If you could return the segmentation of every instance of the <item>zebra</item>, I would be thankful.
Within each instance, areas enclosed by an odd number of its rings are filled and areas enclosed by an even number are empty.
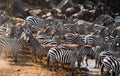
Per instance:
[[[74,71],[73,73],[75,67],[76,65],[76,67],[80,66],[79,63],[80,59],[81,61],[81,56],[79,54],[81,53],[78,51],[72,51],[68,50],[70,51],[63,49],[62,49],[58,47],[53,47],[49,49],[47,56],[48,59],[47,62],[48,67],[51,69],[51,67],[55,69],[53,70],[57,70],[58,66],[57,68],[58,64],[58,62],[63,63],[70,63],[70,68],[72,72],[72,75],[74,75]],[[78,66],[77,65],[78,63]]]
[[[111,48],[108,43],[105,44],[97,47],[95,51],[95,49],[93,49],[93,47],[89,45],[85,45],[83,46],[79,49],[81,53],[81,54],[83,57],[86,56],[85,62],[88,67],[88,59],[89,57],[93,59],[95,59],[95,67],[94,68],[100,67],[97,65],[99,65],[98,61],[99,57],[98,57],[101,52],[103,51],[107,51]]]
[[[99,58],[99,54],[104,51],[110,51],[111,47],[109,43],[105,43],[104,45],[98,46],[96,50],[93,51],[95,52],[91,55],[94,57],[95,61],[95,67],[93,68],[98,68],[99,66],[99,60],[98,62]]]
[[[105,76],[109,76],[110,70],[112,71],[112,72],[111,76],[119,76],[120,72],[120,59],[119,61],[116,57],[108,56],[104,58],[102,62],[101,70],[101,74]],[[104,69],[105,69],[105,70],[104,71]]]
[[[25,33],[26,35],[26,39],[25,37],[26,43],[27,43],[30,50],[32,56],[32,60],[33,62],[37,62],[37,55],[40,61],[41,64],[43,62],[41,61],[44,55],[47,55],[49,48],[53,46],[58,46],[54,44],[52,46],[52,42],[54,41],[49,41],[45,43],[43,43],[43,44],[38,41],[33,35],[30,31],[27,30]],[[48,46],[46,45],[51,44],[51,46]]]
[[[104,51],[100,53],[98,57],[100,58],[98,60],[101,67],[101,64],[104,58],[108,56],[110,56],[115,57],[119,59],[120,57],[120,52],[116,52],[108,51]]]
[[[48,19],[43,19],[36,16],[30,16],[26,17],[26,22],[29,24],[36,25],[34,26],[37,30],[37,27],[39,29],[40,28],[44,28],[48,25],[51,24],[51,21],[47,20]]]
[[[71,33],[67,33],[63,36],[65,36],[65,40],[66,42],[70,42],[74,44],[77,44],[81,46],[85,44],[84,39],[84,35],[80,35],[76,33],[77,34]]]
[[[115,47],[117,43],[117,39],[113,36],[110,35],[110,36],[105,37],[105,43],[110,43],[110,48],[111,46],[110,50],[113,51],[117,48]]]
[[[17,61],[17,57],[20,51],[22,50],[25,36],[25,35],[24,31],[21,35],[21,37],[17,39],[12,38],[8,37],[3,36],[5,37],[1,36],[0,37],[0,47],[3,53],[4,51],[6,55],[6,56],[11,55],[13,56],[13,59],[15,63],[16,64],[18,60]]]
[[[87,45],[83,45],[85,46],[80,47],[79,52],[80,50],[81,55],[83,58],[86,57],[85,60],[86,65],[88,66],[88,59],[89,57],[93,59],[94,58],[93,55],[94,51],[92,47],[93,46]]]
[[[86,35],[84,38],[85,44],[90,45],[96,47],[94,46],[98,46],[104,44],[105,39],[103,39],[105,38],[100,35],[96,35],[90,34],[91,35]]]
[[[90,34],[91,28],[89,28],[93,26],[93,23],[83,20],[78,20],[76,23],[76,27],[75,31],[79,31],[77,32],[82,35]],[[74,25],[74,27],[75,27],[75,26]]]
[[[120,46],[120,26],[117,27],[113,30],[112,35],[117,41],[117,42],[116,46]]]

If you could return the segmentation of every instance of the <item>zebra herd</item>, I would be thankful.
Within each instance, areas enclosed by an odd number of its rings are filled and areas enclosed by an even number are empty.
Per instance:
[[[4,31],[5,34],[1,35],[0,38],[0,54],[4,53],[8,57],[9,55],[12,56],[15,63],[16,64],[18,60],[17,58],[19,54],[19,52],[23,50],[24,49],[24,45],[26,42],[26,46],[29,48],[33,62],[38,62],[37,60],[38,58],[41,64],[42,60],[45,55],[47,58],[47,64],[48,68],[53,69],[57,72],[58,67],[58,63],[62,63],[63,66],[66,63],[70,64],[70,68],[72,72],[72,75],[74,75],[74,69],[79,68],[83,65],[81,63],[86,57],[85,61],[87,66],[89,65],[88,60],[90,58],[95,59],[95,68],[100,68],[101,70],[101,74],[104,75],[108,76],[111,72],[114,73],[112,76],[116,74],[117,76],[120,72],[120,60],[119,62],[120,54],[119,50],[120,46],[120,21],[118,20],[114,20],[117,19],[112,17],[107,13],[106,15],[105,13],[101,15],[97,17],[96,17],[94,21],[81,19],[74,19],[73,15],[67,15],[68,18],[62,20],[57,18],[51,17],[53,18],[44,18],[36,16],[28,16],[24,21],[24,23],[16,23],[16,25],[11,25],[7,26],[4,24],[0,26],[1,31],[3,28],[1,27],[8,27]],[[95,9],[88,9],[82,8],[81,11],[79,9],[79,13],[82,12],[81,16],[80,17],[84,16],[83,12],[86,10],[92,11]],[[74,44],[78,45],[78,47],[77,48],[73,46],[71,45]],[[60,45],[62,44],[66,44],[66,46]],[[67,46],[67,44],[72,44],[70,45],[72,46]],[[91,13],[96,15],[94,12]],[[75,49],[72,48],[74,47]]]
[[[102,70],[103,69],[103,65],[105,66],[104,68],[109,68],[109,69],[114,71],[116,73],[115,71],[119,72],[119,70],[115,68],[119,68],[119,66],[115,66],[115,65],[111,67],[112,66],[108,66],[106,62],[104,62],[106,58],[106,57],[103,58],[103,60],[101,64],[100,63],[101,59],[100,61],[101,54],[105,51],[105,52],[107,51],[109,52],[110,50],[111,54],[107,55],[106,55],[107,57],[111,56],[115,57],[114,56],[114,52],[111,52],[112,51],[116,51],[116,47],[119,46],[119,43],[117,39],[118,39],[119,35],[119,31],[118,30],[115,36],[112,36],[115,34],[111,32],[115,32],[113,28],[112,31],[108,30],[111,29],[110,27],[99,25],[96,26],[96,23],[95,25],[91,23],[87,25],[85,25],[85,23],[78,25],[69,25],[69,27],[64,26],[64,24],[67,24],[65,23],[61,23],[62,25],[58,25],[63,29],[60,29],[60,31],[56,33],[55,32],[55,36],[57,35],[58,36],[62,39],[61,41],[62,44],[64,41],[63,42],[64,38],[66,43],[67,41],[68,42],[80,45],[81,46],[77,49],[79,50],[74,50],[78,52],[78,55],[74,55],[75,52],[68,51],[68,50],[56,47],[50,48],[48,52],[47,56],[49,60],[48,61],[48,65],[52,65],[56,71],[57,66],[58,66],[57,62],[66,63],[70,63],[71,69],[77,60],[80,67],[81,63],[81,62],[84,56],[88,56],[94,58],[96,62],[95,66],[97,69],[100,65],[101,69]],[[86,30],[83,30],[84,33],[82,34],[75,33],[76,30],[79,30],[81,32],[79,27],[81,27]],[[110,60],[112,61],[107,63],[109,63],[119,65],[119,63],[117,64],[113,61],[115,60]],[[67,32],[63,30],[65,29],[63,28],[67,28]],[[87,65],[88,65],[87,60],[87,59],[85,60]],[[76,28],[72,28],[72,31],[71,28],[72,26]],[[114,27],[116,28],[120,27],[118,26]],[[101,72],[102,74],[103,72],[101,70]],[[114,22],[113,27],[115,24]],[[84,19],[83,22],[85,22]],[[92,26],[89,25],[92,24]],[[80,55],[81,53],[82,55],[82,56]],[[106,71],[109,72],[109,70]],[[60,45],[55,45],[58,46]],[[85,46],[88,45],[90,46]],[[119,56],[118,54],[117,57]],[[79,20],[78,22],[80,22]],[[83,24],[83,28],[82,26]],[[113,54],[112,56],[111,53],[112,54]],[[70,32],[72,33],[69,33]],[[57,34],[58,33],[60,34]],[[61,37],[62,35],[62,38]],[[113,68],[114,66],[114,69]],[[73,75],[73,72],[72,73]]]

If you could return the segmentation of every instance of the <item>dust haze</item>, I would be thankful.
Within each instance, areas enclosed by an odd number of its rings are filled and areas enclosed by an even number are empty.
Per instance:
[[[0,70],[5,69],[11,68],[10,67],[10,66],[6,59],[4,57],[0,56]]]

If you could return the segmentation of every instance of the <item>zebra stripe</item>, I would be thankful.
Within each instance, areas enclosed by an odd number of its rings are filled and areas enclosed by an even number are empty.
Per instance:
[[[84,46],[82,46],[79,50],[82,56],[85,57],[86,56],[85,62],[88,67],[88,59],[89,57],[93,58],[93,55],[94,51],[92,47],[93,46],[86,45]]]

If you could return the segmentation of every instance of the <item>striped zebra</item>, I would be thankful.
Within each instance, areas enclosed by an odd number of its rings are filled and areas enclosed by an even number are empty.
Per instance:
[[[86,57],[85,60],[86,65],[88,66],[88,58],[93,58],[91,59],[95,58],[93,56],[94,51],[92,47],[93,46],[85,45],[81,47],[80,46],[79,52],[80,50],[81,55],[83,58]]]
[[[115,57],[119,59],[120,57],[120,52],[116,52],[108,51],[104,51],[99,54],[99,59],[98,60],[101,67],[101,64],[104,58],[108,56],[110,56]]]
[[[109,28],[106,27],[101,30],[100,31],[100,35],[105,38],[105,37],[110,36],[111,32],[109,29]]]
[[[97,49],[93,51],[95,52],[91,55],[94,57],[95,61],[95,67],[93,68],[98,68],[99,66],[99,54],[104,51],[110,51],[111,47],[109,44],[110,43],[105,43],[105,44],[98,47],[97,48]]]
[[[33,35],[30,31],[26,31],[25,34],[26,34],[26,38],[25,39],[27,44],[28,44],[32,57],[32,61],[37,62],[37,56],[39,59],[41,64],[43,62],[41,61],[44,55],[47,55],[48,51],[50,48],[50,47],[57,46],[56,42],[51,40],[50,42],[49,40],[44,42],[43,44],[38,41]],[[56,44],[56,45],[55,46],[55,44]]]
[[[0,47],[3,53],[4,51],[6,55],[6,56],[11,55],[13,56],[13,59],[16,65],[17,61],[17,57],[20,51],[22,50],[24,41],[25,33],[24,32],[20,35],[22,36],[18,39],[12,39],[14,38],[0,36]]]
[[[38,28],[43,28],[50,24],[52,22],[46,19],[42,19],[36,16],[29,16],[27,17],[26,18],[26,22],[29,24],[35,25],[37,29]]]
[[[105,44],[97,47],[95,51],[95,49],[93,49],[93,47],[89,45],[85,45],[83,46],[79,49],[81,53],[81,54],[83,57],[86,56],[85,62],[88,67],[88,59],[90,58],[95,59],[95,68],[97,68],[99,64],[98,61],[99,57],[98,57],[101,52],[106,51],[107,51],[111,48],[108,43]]]
[[[117,41],[117,46],[120,46],[120,26],[119,26],[115,28],[112,33],[112,37],[113,35],[114,37]]]
[[[110,56],[108,56],[104,58],[102,62],[101,70],[101,74],[105,76],[109,76],[110,73],[111,70],[112,72],[111,71],[112,74],[110,76],[119,76],[120,72],[120,60],[117,59],[117,58]]]
[[[84,35],[80,35],[76,33],[76,34],[71,33],[67,33],[66,32],[65,37],[66,42],[72,42],[70,43],[81,45],[81,46],[85,44],[84,39]]]
[[[72,75],[74,75],[74,71],[73,73],[75,67],[77,67],[81,65],[76,66],[78,65],[76,64],[79,63],[81,56],[79,55],[79,51],[72,51],[68,50],[70,51],[62,49],[61,49],[58,47],[54,47],[50,48],[50,49],[47,55],[48,60],[47,63],[47,64],[50,69],[53,68],[55,70],[57,70],[58,66],[58,62],[63,63],[69,63],[70,64],[70,68],[72,72]]]
[[[89,34],[91,35],[86,35],[84,40],[85,42],[85,44],[93,46],[99,46],[103,44],[104,44],[105,39],[100,35],[95,35]]]
[[[111,46],[110,50],[113,51],[117,48],[115,47],[117,43],[118,42],[116,38],[110,35],[110,36],[105,37],[105,39],[106,43],[110,43],[110,48]]]

